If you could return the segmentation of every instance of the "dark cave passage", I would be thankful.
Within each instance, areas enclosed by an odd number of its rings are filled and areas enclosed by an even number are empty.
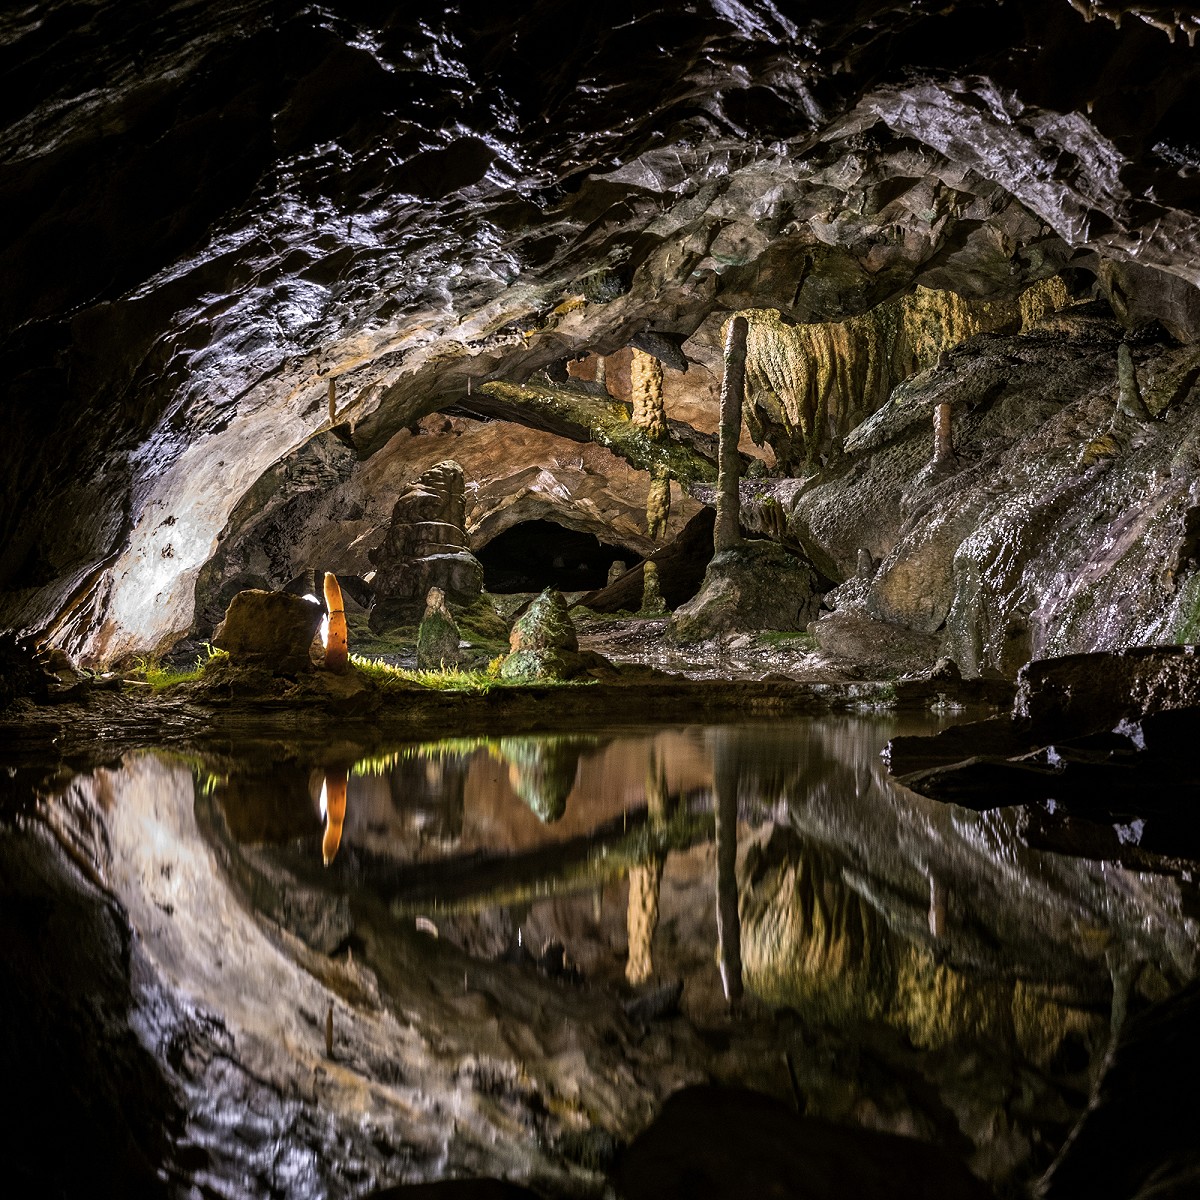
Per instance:
[[[631,568],[641,559],[631,550],[600,541],[594,534],[572,530],[548,520],[534,520],[511,526],[474,553],[484,567],[484,588],[493,593],[538,592],[549,586],[564,591],[590,590],[604,586],[612,563],[621,559]]]

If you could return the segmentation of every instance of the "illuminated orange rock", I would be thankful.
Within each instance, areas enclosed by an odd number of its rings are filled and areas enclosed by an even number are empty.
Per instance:
[[[341,589],[336,576],[328,571],[324,578],[324,592],[328,615],[325,640],[325,668],[338,673],[345,672],[348,660],[348,639],[347,626]]]

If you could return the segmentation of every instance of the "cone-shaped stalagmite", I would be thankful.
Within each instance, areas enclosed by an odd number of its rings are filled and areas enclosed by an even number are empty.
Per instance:
[[[742,420],[748,323],[745,317],[736,314],[729,322],[724,349],[724,373],[720,398],[719,457],[716,524],[714,531],[714,546],[717,553],[740,545],[740,500],[739,491],[741,464],[738,449]]]
[[[334,573],[326,572],[324,579],[324,593],[328,616],[325,643],[325,657],[324,664],[326,669],[339,673],[345,672],[348,660],[348,641],[347,626],[341,589]]]
[[[327,771],[320,794],[320,809],[325,822],[325,827],[322,842],[322,854],[324,863],[327,867],[333,860],[339,849],[346,809],[347,787],[347,771]]]

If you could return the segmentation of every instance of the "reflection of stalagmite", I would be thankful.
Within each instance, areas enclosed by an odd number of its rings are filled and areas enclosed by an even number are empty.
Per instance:
[[[946,901],[945,890],[934,874],[929,873],[929,887],[930,891],[928,919],[930,933],[935,938],[939,938],[945,933],[946,911]]]
[[[736,872],[738,783],[736,762],[730,750],[718,743],[714,756],[714,788],[716,795],[715,833],[717,866],[717,916],[718,954],[724,994],[731,1007],[739,1003],[743,994],[741,939]]]
[[[627,921],[629,953],[626,968],[626,977],[632,985],[644,983],[653,974],[652,941],[659,917],[659,898],[665,856],[653,853],[645,863],[630,870]],[[646,793],[649,826],[660,829],[666,819],[667,798],[665,772],[652,748],[647,762]]]
[[[325,824],[322,846],[323,859],[326,867],[332,862],[339,849],[346,808],[347,782],[347,771],[326,771],[320,794],[320,808]]]

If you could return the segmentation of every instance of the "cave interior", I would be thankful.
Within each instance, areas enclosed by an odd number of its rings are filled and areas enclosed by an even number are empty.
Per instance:
[[[4,1068],[24,1116],[0,1139],[20,1190],[190,1196],[651,1196],[699,1179],[703,1194],[1167,1197],[1200,1193],[1195,1104],[1175,1090],[1200,1063],[1200,779],[1188,754],[1200,717],[1200,27],[1191,7],[1096,0],[865,0],[842,6],[779,0],[500,3],[48,0],[1,16],[3,264],[0,322],[7,429],[0,445],[0,823]],[[238,660],[266,619],[234,615],[248,593],[300,623],[293,658]]]

